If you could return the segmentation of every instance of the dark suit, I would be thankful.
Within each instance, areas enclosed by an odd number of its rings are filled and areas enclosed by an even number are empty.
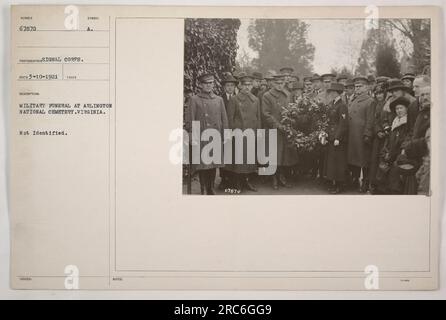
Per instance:
[[[347,167],[347,148],[348,126],[348,109],[341,96],[339,99],[335,102],[330,104],[327,110],[328,125],[327,130],[328,138],[328,142],[325,165],[324,175],[327,179],[337,181],[345,181],[345,174]],[[340,141],[338,146],[334,146],[334,141],[336,140]]]
[[[230,99],[231,98],[235,96],[235,94],[230,95],[232,96],[229,98],[228,99],[228,94],[225,92],[222,97],[223,99],[226,111],[228,110],[228,106],[229,102]]]

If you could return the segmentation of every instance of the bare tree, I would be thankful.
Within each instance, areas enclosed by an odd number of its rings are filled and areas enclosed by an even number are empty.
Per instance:
[[[410,40],[413,48],[413,59],[415,70],[415,72],[422,73],[425,68],[430,65],[430,53],[431,49],[430,28],[430,19],[385,19],[384,23],[393,29],[399,32],[408,39]]]

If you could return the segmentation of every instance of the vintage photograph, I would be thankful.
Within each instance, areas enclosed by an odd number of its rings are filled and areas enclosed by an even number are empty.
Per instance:
[[[330,293],[344,300],[350,291],[357,298],[418,290],[421,297],[445,295],[439,274],[446,273],[440,254],[443,205],[443,119],[442,98],[444,6],[348,5],[341,3],[303,6],[251,6],[75,5],[12,5],[9,10],[7,37],[8,97],[5,101],[8,182],[1,234],[0,249],[4,286],[9,297],[21,296],[20,291],[73,293],[103,290],[149,290],[155,298],[158,291],[234,294],[263,296],[266,291],[302,299],[304,294]],[[166,318],[190,314],[180,303]]]
[[[384,195],[389,194],[430,195],[430,88],[430,19],[307,19],[186,19],[184,39],[184,121],[183,176],[183,193],[207,195],[311,195],[315,194]]]

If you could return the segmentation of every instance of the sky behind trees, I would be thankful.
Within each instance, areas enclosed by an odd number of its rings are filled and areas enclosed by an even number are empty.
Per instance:
[[[313,71],[319,74],[329,72],[333,67],[339,69],[345,66],[353,72],[357,64],[362,43],[366,36],[366,31],[364,19],[350,20],[313,19],[315,20],[302,20],[309,25],[307,42],[314,44],[315,50],[313,64]],[[239,60],[243,55],[254,59],[258,54],[250,48],[248,44],[248,27],[251,20],[241,20],[241,25],[237,36],[239,47],[237,57]],[[400,46],[398,54],[402,54]],[[398,34],[393,35],[398,38]]]

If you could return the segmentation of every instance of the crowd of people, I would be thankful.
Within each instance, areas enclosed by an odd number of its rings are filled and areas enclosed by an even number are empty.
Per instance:
[[[223,84],[224,92],[221,97],[214,93],[215,76],[207,72],[199,76],[200,92],[189,97],[187,103],[187,122],[200,121],[201,131],[211,127],[220,131],[226,128],[239,129],[277,129],[277,172],[269,178],[271,187],[276,190],[281,187],[292,188],[294,182],[304,175],[316,180],[332,194],[338,194],[352,189],[360,193],[383,194],[429,194],[430,154],[430,78],[426,75],[405,74],[399,79],[373,75],[349,77],[330,73],[300,77],[289,67],[283,67],[278,72],[270,71],[263,76],[259,71],[248,74],[244,72],[224,74]],[[319,146],[312,153],[302,154],[287,141],[287,134],[282,121],[282,111],[287,105],[304,99],[326,106],[327,127],[320,137]],[[258,164],[246,163],[225,165],[214,163],[208,164],[200,163],[193,166],[194,172],[198,172],[202,194],[215,194],[214,186],[217,167],[221,178],[219,188],[230,193],[240,193],[244,190],[257,191],[254,181],[265,181],[257,176]]]

